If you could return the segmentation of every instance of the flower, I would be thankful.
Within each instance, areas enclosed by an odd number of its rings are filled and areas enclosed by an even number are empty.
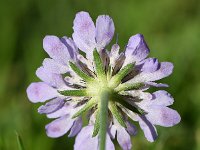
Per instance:
[[[43,82],[39,82],[31,83],[27,89],[27,94],[30,101],[34,103],[43,102],[47,103],[39,107],[38,112],[41,114],[46,114],[48,118],[56,119],[50,123],[45,127],[48,136],[54,138],[59,137],[70,131],[68,137],[76,136],[74,149],[77,150],[99,149],[99,131],[102,124],[106,124],[107,128],[106,139],[106,149],[110,150],[115,149],[111,139],[116,139],[123,150],[130,150],[132,146],[130,135],[134,136],[137,132],[135,125],[130,122],[130,120],[138,122],[148,141],[153,142],[157,137],[155,125],[170,127],[179,123],[181,118],[177,112],[167,106],[171,105],[174,101],[170,94],[163,90],[150,93],[145,91],[151,87],[168,87],[168,85],[154,82],[170,75],[173,70],[173,64],[169,62],[160,62],[155,58],[146,58],[150,52],[142,34],[136,34],[130,38],[124,52],[119,52],[120,48],[118,44],[114,44],[110,51],[105,48],[113,38],[115,28],[113,21],[108,15],[102,15],[97,18],[95,26],[90,16],[87,12],[80,12],[76,14],[73,28],[74,32],[72,36],[73,39],[66,37],[59,38],[55,36],[46,36],[43,41],[43,47],[50,57],[43,60],[42,66],[37,69],[36,74]],[[106,92],[108,100],[107,122],[101,122],[101,108],[103,108],[102,97]],[[87,113],[86,117],[89,122],[87,126],[83,127],[82,118]]]

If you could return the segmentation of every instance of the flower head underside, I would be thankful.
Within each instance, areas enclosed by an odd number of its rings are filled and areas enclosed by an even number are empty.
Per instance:
[[[48,136],[53,138],[62,136],[69,131],[69,137],[77,135],[74,147],[75,150],[99,149],[99,134],[101,127],[105,122],[101,122],[101,110],[103,102],[101,96],[106,94],[108,109],[106,121],[106,149],[115,149],[111,139],[117,138],[117,140],[122,149],[126,150],[132,147],[130,135],[136,135],[137,130],[133,122],[138,122],[148,141],[153,142],[157,137],[156,125],[167,127],[172,126],[180,122],[180,116],[176,111],[166,106],[172,105],[174,100],[169,93],[163,90],[159,90],[151,94],[147,90],[152,87],[168,87],[168,85],[155,82],[168,76],[173,72],[173,64],[169,62],[160,62],[155,58],[147,58],[150,51],[144,39],[143,35],[137,34],[130,38],[124,50],[120,53],[120,47],[116,42],[109,51],[106,47],[113,38],[115,28],[112,19],[106,15],[99,16],[96,21],[96,26],[87,12],[79,12],[76,16],[74,22],[72,39],[67,37],[59,38],[55,36],[45,36],[43,43],[44,49],[50,57],[44,60],[42,66],[37,69],[36,74],[42,81],[33,83],[27,88],[27,93],[30,101],[35,103],[40,102],[48,102],[40,107],[37,111],[42,114],[46,114],[48,118],[54,118],[55,120],[46,126],[46,131]],[[83,128],[83,116],[88,121],[87,125]]]

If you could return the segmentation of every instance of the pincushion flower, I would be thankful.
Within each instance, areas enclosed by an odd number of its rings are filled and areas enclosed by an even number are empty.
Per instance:
[[[137,132],[135,125],[130,122],[131,119],[136,123],[138,122],[148,141],[153,142],[157,137],[155,125],[170,127],[180,123],[180,115],[174,110],[168,107],[175,101],[169,93],[163,90],[159,90],[153,93],[146,92],[151,87],[167,87],[168,85],[155,82],[170,75],[173,70],[173,64],[169,62],[160,62],[155,58],[146,58],[150,52],[142,34],[137,34],[131,37],[123,52],[120,52],[120,48],[118,44],[114,44],[109,52],[106,47],[112,39],[115,31],[113,20],[108,15],[102,15],[97,18],[96,26],[87,12],[79,12],[76,16],[74,22],[72,39],[67,37],[46,36],[43,41],[43,47],[50,57],[43,60],[42,66],[37,69],[36,74],[42,81],[33,83],[27,88],[27,94],[30,101],[34,103],[43,102],[47,103],[38,108],[38,112],[42,114],[46,114],[48,118],[56,119],[46,126],[46,131],[48,136],[54,138],[59,137],[69,132],[69,137],[76,136],[74,148],[76,150],[101,149],[105,148],[109,150],[115,149],[111,139],[116,139],[123,150],[130,150],[132,146],[130,135],[134,136]],[[82,119],[84,116],[88,121],[88,125],[83,127]]]

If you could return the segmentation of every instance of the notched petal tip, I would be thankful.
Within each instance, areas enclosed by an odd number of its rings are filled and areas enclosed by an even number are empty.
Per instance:
[[[163,62],[162,61],[160,70],[163,74],[164,76],[165,74],[165,78],[166,77],[172,74],[174,66],[173,63],[169,62]]]
[[[30,101],[34,103],[41,102],[43,102],[52,98],[56,97],[58,94],[56,90],[43,82],[37,82],[35,83],[31,83],[27,89],[27,95]]]
[[[114,22],[113,22],[112,18],[111,18],[107,15],[101,15],[100,17],[99,15],[96,21],[96,35],[97,49],[102,49],[108,44],[109,44],[113,37],[115,28],[114,26]]]
[[[74,32],[73,35],[73,39],[75,42],[78,48],[83,51],[87,53],[87,51],[93,51],[96,45],[95,38],[95,27],[94,22],[93,22],[91,17],[90,17],[89,13],[85,12],[81,12],[77,13],[73,23],[73,28]]]
[[[181,121],[181,118],[178,112],[177,111],[172,109],[165,106],[158,106],[154,105],[156,106],[151,106],[149,109],[149,114],[148,112],[147,117],[153,124],[162,126],[167,127],[171,127],[177,124]]]
[[[45,126],[46,132],[48,137],[55,138],[62,136],[68,132],[72,126],[74,122],[74,120],[73,120],[67,115],[65,116],[64,116],[60,118],[53,121]]]
[[[127,131],[122,127],[118,129],[117,132],[117,140],[120,145],[122,149],[127,150],[131,150],[132,146],[130,135],[127,133]]]
[[[133,36],[132,36],[129,40],[127,45],[125,53],[127,57],[128,60],[129,58],[131,62],[131,58],[135,61],[137,62],[142,60],[146,58],[150,51],[146,43],[142,34],[137,34]]]

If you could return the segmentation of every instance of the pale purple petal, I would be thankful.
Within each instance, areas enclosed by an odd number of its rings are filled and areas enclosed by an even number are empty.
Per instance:
[[[119,50],[120,48],[118,44],[114,44],[111,49],[111,51],[109,55],[110,57],[110,64],[112,68],[114,68],[116,63],[117,58],[118,60],[119,54]]]
[[[114,25],[113,21],[109,16],[105,15],[102,15],[98,17],[96,21],[96,37],[97,49],[100,50],[104,48],[107,44],[109,44],[113,37],[115,28]]]
[[[43,62],[43,66],[50,72],[58,74],[63,74],[69,71],[69,67],[66,65],[64,65],[55,61],[55,60],[49,58],[45,58]]]
[[[65,115],[71,115],[69,114],[73,113],[74,108],[71,103],[65,103],[65,105],[63,107],[52,113],[48,114],[47,115],[48,118],[58,118]]]
[[[138,121],[138,115],[132,111],[131,111],[127,109],[122,108],[123,112],[127,114],[129,118],[130,117],[133,121]]]
[[[129,39],[125,52],[126,57],[127,57],[125,61],[126,61],[126,63],[138,62],[146,58],[149,53],[149,49],[144,39],[143,35],[139,34],[137,34],[133,36]]]
[[[169,85],[161,83],[150,82],[146,82],[144,83],[148,86],[159,87],[169,87]]]
[[[63,107],[64,103],[64,100],[59,98],[55,98],[57,99],[54,99],[48,102],[44,105],[43,105],[38,108],[38,112],[41,114],[43,114],[46,113],[44,114],[52,113],[56,111],[62,107]]]
[[[41,82],[34,82],[36,83],[31,83],[27,89],[27,94],[30,101],[34,103],[41,102],[45,102],[47,100],[57,97],[59,95],[56,89],[53,88],[46,84],[47,83]]]
[[[150,73],[152,72],[146,73],[148,72],[142,72],[134,77],[134,78],[126,82],[129,83],[141,83],[146,82],[159,80],[168,76],[172,73],[173,69],[173,64],[169,62],[162,62],[160,67],[157,71]]]
[[[108,133],[106,136],[106,150],[115,150],[114,144],[113,143]]]
[[[82,127],[82,119],[83,118],[79,117],[74,121],[74,123],[68,136],[68,137],[72,137],[77,135],[80,131]]]
[[[70,60],[73,61],[74,59],[74,62],[77,58],[78,50],[77,46],[76,46],[74,41],[72,39],[65,36],[60,39],[64,45],[68,48],[69,56],[70,56]]]
[[[71,117],[67,115],[65,116],[64,116],[60,118],[53,121],[47,125],[45,127],[47,135],[48,136],[54,138],[62,136],[68,132],[72,126],[74,122],[74,119],[71,119]]]
[[[92,137],[94,127],[91,125],[89,125],[83,128],[82,129],[76,137],[74,146],[74,150],[98,150],[99,148],[99,140],[98,136]],[[108,134],[106,136],[106,150],[115,150],[114,145],[111,140]]]
[[[147,112],[148,110],[148,114],[146,116],[151,123],[157,125],[163,126],[166,127],[170,127],[175,125],[179,123],[181,119],[179,114],[174,110],[170,108],[164,106],[160,106],[152,105],[150,107],[149,105]]]
[[[41,67],[37,69],[36,74],[40,79],[48,84],[53,87],[57,88],[61,88],[66,86],[65,82],[63,80],[62,75],[53,73],[46,69],[47,68]]]
[[[74,21],[73,29],[74,31],[73,35],[73,39],[75,42],[78,48],[83,51],[87,53],[87,52],[91,53],[94,49],[96,45],[95,38],[95,26],[89,14],[90,13],[84,12],[80,12],[78,13],[77,13],[75,18]]]
[[[61,38],[59,38],[55,36],[46,36],[43,41],[43,46],[44,50],[48,53],[50,57],[59,62],[63,64],[67,64],[70,59],[71,59],[70,55],[71,51],[70,53],[68,49],[66,46],[60,39]]]
[[[142,65],[141,71],[144,72],[154,72],[159,69],[160,65],[158,61],[158,59],[154,58],[148,58],[146,59],[145,59]]]
[[[131,150],[132,145],[130,136],[125,129],[126,128],[120,127],[118,127],[117,132],[117,140],[119,144],[123,150]]]
[[[109,56],[111,56],[115,55],[113,56],[118,57],[119,53],[120,46],[117,44],[116,44],[112,45],[112,46],[110,54],[112,54]]]
[[[131,123],[132,122],[126,121],[126,128],[127,126],[126,130],[127,130],[129,134],[133,136],[137,134],[137,130],[136,126]]]
[[[115,125],[112,125],[109,131],[110,135],[112,139],[115,139],[117,128]]]
[[[157,91],[152,94],[153,97],[149,105],[157,105],[168,106],[173,104],[174,100],[172,96],[167,92],[163,90],[159,90],[161,91]]]
[[[158,135],[157,136],[157,131],[154,125],[150,122],[149,122],[145,116],[141,116],[137,118],[139,118],[139,124],[144,133],[145,136],[148,141],[152,142],[156,140]]]
[[[98,136],[92,137],[93,130],[93,126],[87,126],[83,128],[82,129],[76,137],[74,146],[74,150],[98,150]]]

